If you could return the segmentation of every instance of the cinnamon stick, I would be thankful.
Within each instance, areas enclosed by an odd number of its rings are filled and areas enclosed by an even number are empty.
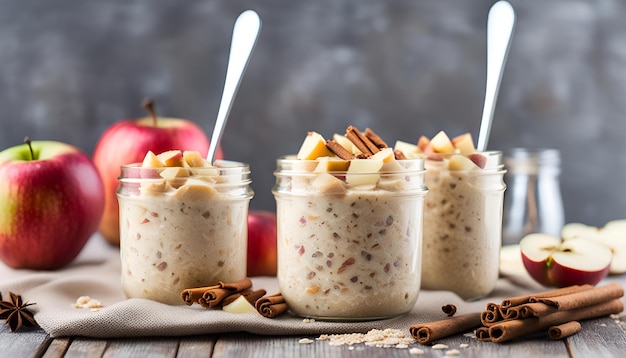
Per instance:
[[[244,296],[247,301],[254,305],[257,300],[262,297],[266,294],[266,289],[251,290],[253,289],[247,289],[240,292],[235,293],[231,294],[224,298],[221,302],[221,307],[226,306],[234,301],[241,296]]]
[[[252,287],[252,282],[248,277],[241,280],[233,282],[226,282],[220,281],[217,285],[195,288],[186,289],[181,292],[181,298],[188,306],[196,302],[207,308],[211,308],[219,304],[224,298],[233,293],[236,293]]]
[[[456,334],[468,331],[478,327],[481,325],[480,312],[470,313],[449,318],[442,320],[420,324],[411,325],[409,329],[411,334],[415,340],[422,344],[426,344],[445,337]]]
[[[612,300],[594,305],[568,310],[559,311],[545,316],[504,321],[493,325],[489,328],[489,335],[492,341],[498,343],[509,341],[525,335],[548,329],[550,327],[562,324],[574,320],[580,320],[591,319],[622,312],[625,307],[620,299],[612,299]]]
[[[350,160],[354,159],[354,155],[346,149],[340,144],[335,140],[327,140],[326,143],[326,147],[332,152],[340,158],[344,160]]]
[[[504,299],[500,306],[505,309],[512,306],[516,306],[525,303],[529,303],[531,298],[545,298],[554,297],[571,293],[589,290],[595,288],[591,285],[586,284],[584,285],[575,285],[566,287],[533,294],[513,297]]]
[[[550,339],[557,340],[561,339],[566,338],[578,332],[582,329],[582,325],[576,321],[571,321],[566,323],[550,327],[548,330],[548,335]]]
[[[380,149],[388,147],[387,143],[372,130],[370,128],[366,128],[364,132],[364,135],[375,145]]]
[[[255,307],[259,313],[265,317],[269,318],[273,318],[287,311],[287,304],[281,293],[275,293],[275,294],[262,297],[255,302]]]
[[[624,291],[619,283],[615,282],[604,286],[595,288],[591,290],[576,292],[556,297],[532,297],[530,302],[540,302],[554,307],[559,310],[568,310],[574,308],[587,306],[606,301],[610,299],[622,297],[624,295]]]
[[[485,310],[481,312],[481,321],[483,325],[488,326],[494,323],[503,319],[502,311],[500,305],[495,303],[491,302],[487,304],[487,305]]]
[[[442,306],[442,310],[448,317],[452,317],[456,312],[457,311],[457,307],[455,305],[451,304],[447,304],[447,305]]]
[[[380,150],[372,141],[363,134],[356,128],[351,125],[347,128],[345,136],[367,157],[368,157],[376,153]]]

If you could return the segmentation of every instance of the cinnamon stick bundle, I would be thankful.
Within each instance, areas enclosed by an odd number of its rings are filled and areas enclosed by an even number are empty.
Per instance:
[[[584,291],[593,289],[594,286],[586,284],[584,285],[575,285],[566,287],[533,294],[513,297],[504,299],[500,306],[505,309],[512,306],[516,306],[525,303],[529,303],[532,298],[546,298],[559,296],[571,293]]]
[[[287,304],[284,298],[281,293],[275,293],[275,294],[262,297],[257,300],[254,305],[258,312],[265,317],[269,318],[273,318],[287,311]]]
[[[186,289],[181,292],[181,297],[184,303],[190,305],[196,302],[207,308],[213,307],[217,305],[230,294],[236,293],[252,287],[252,281],[248,278],[247,278],[233,282],[223,282],[221,281],[216,285],[204,287]]]
[[[448,336],[469,331],[480,326],[481,324],[481,316],[480,312],[459,315],[438,321],[412,325],[409,329],[413,338],[423,345]]]

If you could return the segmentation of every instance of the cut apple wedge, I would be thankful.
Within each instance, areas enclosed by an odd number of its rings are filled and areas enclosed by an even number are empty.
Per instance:
[[[183,167],[188,166],[183,157],[183,153],[179,150],[170,150],[164,152],[157,155],[157,158],[167,167]]]
[[[465,133],[451,139],[452,143],[457,151],[461,153],[472,153],[476,151],[476,149],[472,137],[470,133]]]
[[[223,311],[235,314],[254,314],[261,315],[244,296],[240,296],[228,305],[222,307]]]
[[[144,168],[159,168],[164,166],[164,164],[152,151],[148,151],[144,158],[141,166]]]
[[[333,139],[343,147],[349,152],[355,155],[361,154],[361,152],[348,138],[343,135],[336,133],[333,135]]]
[[[350,161],[350,165],[346,174],[346,181],[350,186],[375,185],[378,181],[380,176],[378,173],[383,165],[383,160],[369,158],[367,159],[354,159]]]
[[[480,168],[474,162],[464,155],[460,154],[455,154],[450,157],[448,164],[449,170],[454,171],[466,171]]]
[[[342,180],[328,173],[321,173],[315,177],[315,178],[311,183],[312,186],[322,193],[329,194],[344,194],[346,191],[346,183]]]
[[[314,160],[320,157],[329,157],[334,155],[326,146],[326,142],[323,136],[316,132],[310,131],[307,135],[300,148],[297,155],[297,159],[304,160]]]
[[[183,158],[187,164],[191,167],[205,167],[210,166],[210,163],[204,158],[202,156],[199,152],[195,151],[184,151],[183,154]]]
[[[431,139],[429,145],[435,153],[455,153],[455,148],[450,139],[444,131],[440,131]]]
[[[345,172],[348,168],[350,164],[350,161],[346,160],[336,157],[322,157],[318,158],[317,157],[318,163],[314,171],[319,173],[322,172]]]
[[[430,144],[430,139],[423,135],[421,136],[420,136],[417,143],[417,147],[423,152]]]
[[[417,145],[403,141],[397,140],[394,145],[394,149],[396,150],[400,150],[408,159],[418,158],[421,151]]]
[[[577,238],[563,241],[559,238],[550,235],[539,233],[534,233],[526,236],[520,241],[520,249],[523,263],[530,276],[542,285],[556,287],[564,287],[572,285],[588,284],[595,285],[608,275],[612,257],[611,250],[604,245],[591,240]]]

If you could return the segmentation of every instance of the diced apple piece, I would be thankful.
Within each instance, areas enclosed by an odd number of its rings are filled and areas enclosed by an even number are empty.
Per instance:
[[[424,151],[426,147],[430,145],[430,139],[425,136],[422,135],[418,140],[417,147],[422,151]]]
[[[472,153],[476,151],[476,149],[472,137],[470,133],[464,133],[452,139],[452,143],[458,152],[463,153]]]
[[[215,187],[199,180],[192,179],[180,183],[174,195],[177,199],[182,201],[191,200],[210,200],[214,198],[217,193],[217,191]]]
[[[157,158],[167,167],[182,167],[186,165],[186,163],[183,158],[182,152],[179,150],[171,150],[163,152],[157,155]]]
[[[346,174],[346,181],[350,186],[371,185],[375,185],[378,181],[380,177],[378,173],[383,165],[383,160],[369,158],[367,159],[354,159],[350,161],[350,165]]]
[[[164,166],[164,164],[152,151],[148,151],[144,158],[141,166],[144,168],[159,168]]]
[[[195,151],[184,151],[183,153],[183,157],[187,164],[191,167],[201,167],[210,166],[210,165],[202,156],[199,152]]]
[[[168,167],[166,168],[165,168],[160,172],[160,176],[165,179],[171,180],[172,179],[184,177],[188,177],[190,173],[188,169],[187,168],[179,167]]]
[[[451,141],[447,135],[444,131],[440,131],[431,139],[430,144],[434,152],[439,153],[455,153],[455,148]]]
[[[399,150],[404,153],[405,156],[409,159],[418,158],[419,154],[421,151],[417,145],[403,141],[397,140],[394,146],[394,150]]]
[[[387,163],[393,161],[395,161],[395,156],[393,150],[394,149],[387,147],[389,148],[383,148],[379,151],[371,156],[368,160],[382,160],[383,163]]]
[[[336,133],[333,135],[333,139],[343,147],[349,152],[355,155],[361,154],[361,152],[348,138],[343,135]]]
[[[459,154],[455,154],[450,157],[448,165],[450,170],[455,171],[465,171],[479,168],[474,162],[464,155]]]
[[[322,157],[318,159],[318,164],[314,172],[344,172],[348,169],[350,162],[337,157]]]
[[[321,173],[312,181],[311,185],[321,192],[323,193],[336,194],[344,194],[346,191],[346,184],[340,179],[328,173]]]
[[[255,314],[260,315],[260,313],[254,308],[250,302],[248,302],[244,296],[240,296],[228,305],[222,307],[223,311],[235,314]]]
[[[487,159],[484,155],[477,153],[473,153],[468,155],[468,158],[476,164],[479,168],[484,169],[487,163]]]
[[[319,133],[310,131],[312,132],[308,132],[307,136],[303,142],[299,151],[297,155],[297,159],[304,160],[312,160],[316,159],[320,157],[331,156],[335,156],[326,146],[326,141]]]

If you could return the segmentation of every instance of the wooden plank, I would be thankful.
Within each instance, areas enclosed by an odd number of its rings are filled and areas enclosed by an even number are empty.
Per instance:
[[[59,338],[55,339],[50,339],[51,342],[45,351],[42,355],[43,358],[63,357],[69,346],[71,342],[71,338]]]
[[[190,337],[181,337],[179,344],[177,358],[194,358],[207,357],[212,356],[214,348],[215,343],[218,338],[215,336],[192,336]]]
[[[153,358],[168,357],[172,358],[176,357],[178,348],[179,338],[163,338],[158,337],[154,338],[149,338],[115,339],[110,340],[102,357],[112,357],[121,358],[126,357],[130,358],[141,357],[148,357]]]
[[[1,355],[8,357],[26,357],[41,356],[46,350],[51,341],[48,335],[41,329],[25,328],[15,333],[11,332],[8,326],[4,324],[0,324],[0,339]]]
[[[626,334],[623,328],[623,322],[619,319],[613,319],[608,317],[598,319],[585,321],[581,321],[582,330],[576,334],[568,338],[567,344],[574,357],[624,357],[626,354]]]
[[[108,344],[106,340],[80,337],[75,337],[77,338],[73,338],[64,356],[66,358],[91,357],[99,357],[103,356],[105,351]]]

